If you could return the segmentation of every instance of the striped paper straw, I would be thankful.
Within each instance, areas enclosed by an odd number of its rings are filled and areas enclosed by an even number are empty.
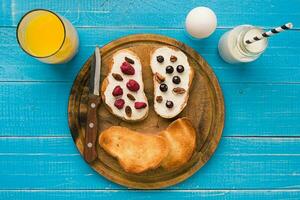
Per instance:
[[[258,41],[264,38],[266,38],[272,36],[276,34],[292,28],[293,26],[293,24],[291,23],[287,23],[279,27],[273,29],[269,31],[265,32],[258,36],[256,36],[251,39],[245,41],[246,44],[250,44],[254,42]]]

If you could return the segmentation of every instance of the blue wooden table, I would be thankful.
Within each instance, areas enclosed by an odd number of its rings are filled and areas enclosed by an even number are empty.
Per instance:
[[[214,199],[300,199],[300,24],[300,0],[249,0],[245,1],[231,0],[193,0],[189,1],[169,0],[136,1],[132,0],[89,0],[70,0],[66,1],[56,0],[0,0],[0,199],[13,200],[20,199],[45,200],[108,198],[119,199],[131,198],[196,199],[203,198]],[[212,67],[218,78],[225,97],[226,115],[225,127],[219,147],[210,161],[192,177],[182,183],[163,190],[147,191],[128,190],[105,179],[93,171],[82,159],[73,143],[68,127],[67,118],[67,109],[68,95],[74,79],[81,66],[92,52],[96,44],[101,46],[117,38],[134,33],[156,33],[173,37],[191,46],[203,56]],[[15,36],[15,31],[18,21],[25,12],[35,8],[43,8],[50,9],[68,18],[77,28],[80,38],[80,49],[78,55],[68,64],[54,66],[41,63],[29,57],[18,47]],[[236,25],[248,23],[268,28],[283,24],[289,21],[294,22],[295,29],[279,35],[270,40],[269,47],[262,57],[255,62],[244,65],[229,65],[222,61],[218,55],[217,48],[218,40],[223,33]],[[199,41],[193,41],[186,36],[183,28],[185,16],[190,9],[200,5],[212,8],[218,17],[218,27],[215,33],[207,39]]]

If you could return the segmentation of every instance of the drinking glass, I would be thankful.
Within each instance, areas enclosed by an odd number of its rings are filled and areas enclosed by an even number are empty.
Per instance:
[[[72,59],[78,50],[79,41],[77,32],[73,25],[65,18],[57,14],[52,11],[43,9],[36,9],[28,12],[22,17],[17,27],[16,36],[17,36],[17,40],[21,48],[29,55],[37,59],[42,62],[47,63],[54,64],[63,63],[67,62]]]

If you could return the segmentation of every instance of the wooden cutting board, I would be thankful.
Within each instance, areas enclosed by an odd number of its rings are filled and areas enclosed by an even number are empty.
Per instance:
[[[141,34],[137,35],[132,35],[115,40],[101,48],[102,60],[101,81],[105,78],[108,73],[108,64],[111,60],[114,53],[119,50],[127,48],[134,52],[140,57],[143,68],[143,77],[145,85],[145,92],[149,102],[149,114],[147,118],[141,122],[133,123],[125,122],[110,114],[102,103],[98,111],[98,118],[99,122],[98,129],[99,133],[105,129],[113,125],[124,126],[142,132],[157,132],[166,128],[174,119],[164,119],[160,117],[154,112],[153,105],[153,81],[150,66],[150,52],[154,49],[163,46],[167,46],[180,49],[188,56],[188,60],[190,64],[195,70],[195,75],[187,106],[176,118],[186,117],[190,120],[197,131],[197,144],[195,152],[189,162],[179,169],[168,171],[160,168],[139,174],[134,174],[126,173],[119,165],[117,160],[108,155],[99,145],[97,147],[98,159],[89,165],[101,175],[114,182],[132,188],[137,188],[150,189],[166,187],[180,182],[186,179],[192,175],[206,163],[215,151],[221,137],[224,124],[224,105],[222,92],[216,77],[208,64],[196,51],[184,44],[174,39],[159,35],[147,34]],[[68,114],[69,125],[73,139],[82,156],[84,142],[88,91],[87,82],[88,84],[91,56],[79,72],[75,80],[69,97]]]

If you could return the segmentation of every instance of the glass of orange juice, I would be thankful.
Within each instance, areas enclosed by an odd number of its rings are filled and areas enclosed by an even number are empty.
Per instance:
[[[68,20],[61,16],[49,10],[41,9],[37,9],[28,12],[23,16],[18,25],[17,30],[17,39],[20,46],[26,53],[41,61],[41,62],[53,64],[63,63],[67,62],[72,59],[77,52],[79,43],[78,35],[76,30],[73,26]]]

